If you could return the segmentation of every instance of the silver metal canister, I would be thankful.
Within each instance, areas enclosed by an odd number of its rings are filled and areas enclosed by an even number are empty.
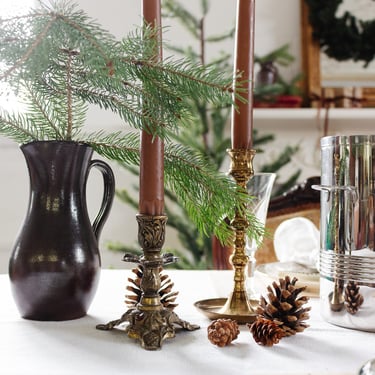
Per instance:
[[[320,284],[321,311],[323,316],[327,321],[337,325],[355,329],[375,331],[375,211],[374,207],[375,151],[375,135],[352,135],[350,136],[329,136],[321,139],[321,184],[318,188],[321,192],[321,221],[320,226],[321,240],[320,261],[319,266],[321,279]]]

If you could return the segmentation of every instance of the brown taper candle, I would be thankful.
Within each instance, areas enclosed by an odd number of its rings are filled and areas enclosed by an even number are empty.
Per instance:
[[[164,214],[164,141],[158,137],[154,137],[145,131],[141,131],[141,148],[140,171],[139,213],[143,214],[152,215],[160,215]],[[144,21],[156,29],[154,37],[161,41],[161,7],[160,0],[143,0],[142,8]],[[162,60],[162,52],[161,43],[158,43],[159,49],[155,51],[155,60]]]
[[[235,59],[234,74],[242,73],[239,79],[247,81],[241,87],[246,89],[246,93],[240,94],[246,99],[247,103],[243,103],[236,99],[235,103],[237,108],[233,108],[232,113],[232,122],[231,137],[233,149],[251,149],[252,145],[253,117],[253,94],[254,48],[255,3],[255,0],[238,0],[237,5],[235,49]]]

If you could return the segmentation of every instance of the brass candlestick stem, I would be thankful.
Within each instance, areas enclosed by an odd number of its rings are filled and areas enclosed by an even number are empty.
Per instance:
[[[98,325],[97,328],[103,330],[111,330],[123,323],[130,322],[125,331],[130,338],[139,339],[143,348],[150,350],[160,349],[164,340],[175,336],[174,324],[179,325],[186,330],[191,331],[198,329],[199,326],[191,324],[180,319],[172,309],[164,307],[161,301],[159,293],[161,285],[160,271],[164,265],[176,262],[177,258],[170,254],[161,255],[161,249],[164,243],[165,236],[166,216],[154,216],[138,214],[137,219],[139,228],[138,233],[138,240],[143,252],[143,256],[125,255],[124,260],[128,262],[138,263],[142,266],[143,273],[140,285],[141,295],[139,303],[132,307],[122,315],[120,319],[115,320],[108,323]]]
[[[249,300],[246,289],[246,274],[249,258],[245,251],[246,235],[247,229],[250,224],[245,216],[246,206],[241,211],[237,211],[231,224],[235,232],[234,250],[230,260],[234,268],[234,288],[232,292],[224,305],[218,312],[226,316],[230,316],[234,318],[248,316],[250,317],[256,314]],[[253,159],[255,154],[255,150],[243,149],[231,149],[227,151],[231,158],[231,163],[229,173],[240,187],[247,191],[246,187],[248,182],[254,173],[253,168]]]

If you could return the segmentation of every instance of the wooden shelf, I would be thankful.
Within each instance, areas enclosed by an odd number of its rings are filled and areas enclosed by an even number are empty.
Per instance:
[[[254,119],[265,120],[309,120],[309,119],[313,120],[317,118],[318,113],[318,109],[314,108],[254,108]],[[346,120],[374,120],[375,123],[375,108],[333,108],[329,110],[329,119]],[[325,115],[325,109],[320,109],[320,116],[322,119]]]

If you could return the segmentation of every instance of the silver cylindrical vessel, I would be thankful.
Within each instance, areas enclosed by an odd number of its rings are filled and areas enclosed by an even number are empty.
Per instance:
[[[350,136],[329,136],[321,139],[321,210],[321,246],[319,267],[321,276],[320,293],[322,312],[323,317],[331,323],[350,328],[375,331],[375,212],[374,208],[375,148],[375,135],[352,135]]]

